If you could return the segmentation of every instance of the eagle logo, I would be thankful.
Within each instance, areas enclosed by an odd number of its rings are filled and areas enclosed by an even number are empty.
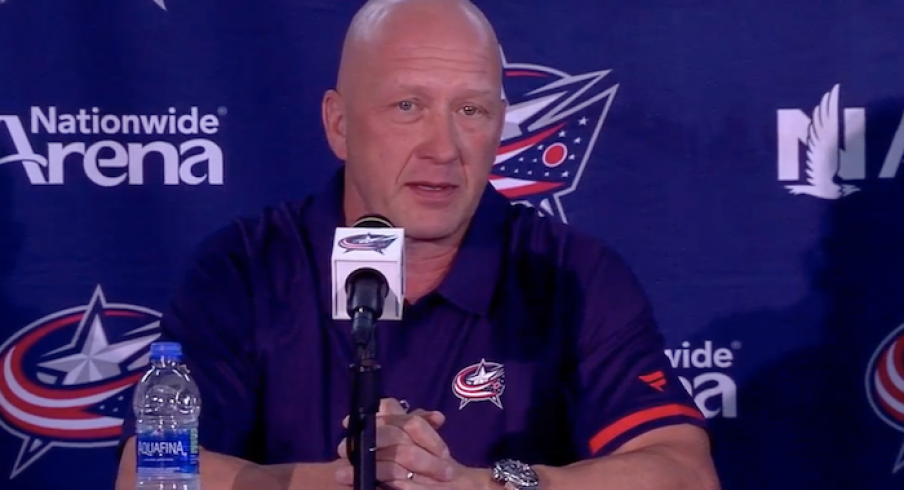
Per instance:
[[[840,133],[839,100],[839,85],[835,85],[832,89],[823,96],[818,106],[814,109],[807,136],[806,166],[807,184],[801,185],[789,185],[785,186],[791,194],[796,195],[804,194],[825,199],[836,199],[847,196],[860,190],[857,186],[840,182],[838,175],[840,163],[839,137]]]

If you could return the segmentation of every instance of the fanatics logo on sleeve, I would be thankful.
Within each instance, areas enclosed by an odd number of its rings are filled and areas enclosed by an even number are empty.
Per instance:
[[[81,448],[110,447],[118,444],[125,412],[131,409],[131,390],[148,366],[149,345],[159,337],[160,313],[139,306],[107,302],[99,285],[88,304],[59,311],[39,319],[17,332],[0,347],[0,427],[23,441],[9,478],[14,478],[54,447]]]
[[[453,392],[460,400],[460,410],[472,402],[489,401],[499,408],[503,409],[501,398],[505,388],[504,379],[504,368],[502,364],[488,361],[482,358],[479,363],[468,366],[458,372],[454,378],[452,386]]]
[[[648,385],[652,388],[658,391],[663,392],[667,381],[662,371],[656,371],[649,374],[639,376],[639,379]]]

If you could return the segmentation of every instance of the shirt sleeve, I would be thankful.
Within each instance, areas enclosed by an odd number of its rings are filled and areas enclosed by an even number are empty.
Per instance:
[[[611,453],[627,441],[652,429],[675,424],[690,424],[706,428],[705,418],[672,370],[664,353],[664,340],[655,323],[650,305],[636,278],[620,257],[610,251],[604,256],[587,284],[583,320],[579,334],[575,423],[576,439],[581,445],[577,451],[584,457],[602,456]]]
[[[257,397],[259,376],[255,361],[253,301],[243,237],[239,227],[233,226],[219,231],[204,241],[193,258],[175,296],[163,313],[160,340],[180,342],[187,368],[198,384],[201,398],[201,413],[199,421],[199,443],[204,449],[255,461],[256,457],[253,437],[258,411]],[[129,409],[124,421],[120,447],[135,431],[134,414]]]

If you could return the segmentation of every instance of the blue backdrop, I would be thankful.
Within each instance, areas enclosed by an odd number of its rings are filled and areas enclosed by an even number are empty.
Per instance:
[[[904,201],[899,167],[904,153],[904,5],[888,0],[716,2],[651,0],[643,3],[590,0],[495,2],[477,1],[497,28],[506,62],[506,94],[513,103],[491,183],[510,195],[606,240],[624,254],[645,284],[670,345],[666,352],[712,423],[717,463],[725,489],[891,489],[904,487]],[[333,83],[344,29],[361,1],[117,0],[0,0],[0,487],[7,489],[110,489],[116,469],[114,445],[136,376],[143,368],[159,315],[198,240],[233,218],[316,189],[336,167],[318,120],[320,97]]]

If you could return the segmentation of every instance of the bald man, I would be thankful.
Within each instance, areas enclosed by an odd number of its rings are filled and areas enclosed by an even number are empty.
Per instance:
[[[354,475],[345,450],[352,350],[349,322],[331,320],[329,263],[334,230],[366,214],[379,213],[406,230],[406,295],[403,321],[380,325],[377,350],[383,370],[385,396],[377,419],[377,480],[397,489],[578,489],[715,490],[718,483],[710,457],[704,419],[665,360],[662,340],[637,280],[614,252],[592,238],[507,201],[487,183],[504,123],[501,62],[495,33],[481,11],[464,0],[387,0],[370,2],[353,18],[343,49],[336,89],[325,93],[321,117],[331,149],[342,163],[331,183],[321,193],[268,209],[257,219],[239,221],[207,239],[162,321],[163,339],[180,342],[202,396],[200,468],[204,490],[349,489]],[[134,421],[127,419],[118,489],[134,488]]]

